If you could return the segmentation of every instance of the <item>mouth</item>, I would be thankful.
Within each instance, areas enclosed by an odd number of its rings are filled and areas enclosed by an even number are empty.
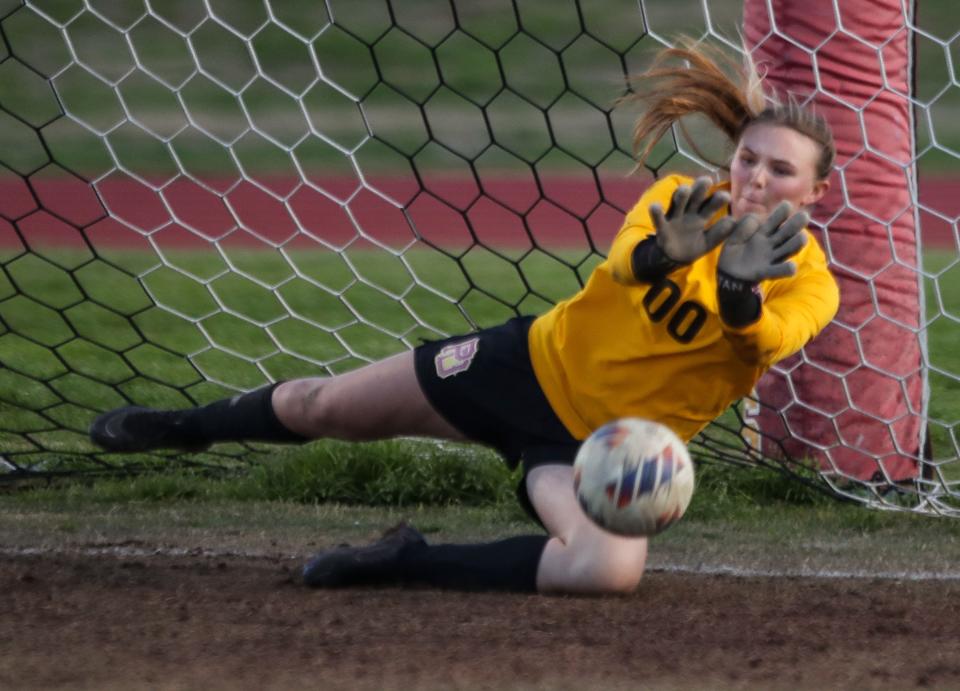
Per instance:
[[[742,197],[741,200],[741,206],[744,207],[762,209],[766,209],[766,204],[762,201],[754,199],[747,197]]]

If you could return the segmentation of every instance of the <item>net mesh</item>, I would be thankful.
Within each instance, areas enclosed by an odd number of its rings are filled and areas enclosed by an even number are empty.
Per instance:
[[[633,172],[631,131],[636,112],[613,106],[657,50],[683,34],[735,51],[743,13],[739,2],[594,0],[465,2],[460,0],[328,0],[325,4],[274,0],[143,1],[51,0],[0,3],[0,478],[129,471],[171,461],[167,454],[109,455],[90,445],[85,430],[97,412],[128,403],[174,408],[198,404],[279,379],[342,372],[434,338],[541,312],[582,285],[642,190],[661,171],[698,172],[705,164],[679,136],[660,143],[644,170]],[[916,120],[917,154],[908,164],[924,252],[915,270],[925,294],[925,315],[915,331],[924,339],[930,405],[924,417],[931,442],[920,481],[896,487],[837,474],[827,478],[832,489],[874,505],[946,513],[956,510],[960,360],[953,352],[960,312],[960,251],[955,194],[960,138],[955,111],[960,102],[954,68],[956,21],[947,0],[926,3],[919,17],[902,8],[916,51],[916,89],[909,95]],[[772,466],[817,484],[824,480],[801,459],[762,454],[747,417],[760,403],[749,400],[731,409],[693,443],[702,458]],[[258,447],[230,443],[176,462],[221,468],[250,461]],[[707,139],[706,158],[730,154]],[[815,67],[818,47],[804,45]]]

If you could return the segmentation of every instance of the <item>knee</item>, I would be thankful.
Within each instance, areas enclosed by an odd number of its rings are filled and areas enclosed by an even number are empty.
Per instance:
[[[635,572],[621,574],[610,582],[607,589],[607,593],[618,595],[628,595],[634,593],[638,588],[643,576],[643,570],[640,569]]]
[[[645,560],[613,558],[607,560],[603,563],[597,564],[590,578],[595,594],[602,595],[630,595],[636,591],[642,579],[645,565]]]
[[[582,524],[573,534],[568,546],[578,555],[576,559],[582,570],[584,580],[596,594],[627,595],[636,591],[642,578],[645,568],[649,541],[645,538],[617,536],[598,529],[592,523]]]
[[[337,436],[336,406],[330,401],[329,379],[311,378],[286,382],[275,391],[273,401],[275,412],[281,420],[298,431],[313,437]]]
[[[628,595],[636,591],[644,573],[647,550],[646,540],[600,536],[594,540],[575,539],[567,542],[558,539],[541,562],[541,571],[538,575],[538,584],[544,592],[595,595]]]

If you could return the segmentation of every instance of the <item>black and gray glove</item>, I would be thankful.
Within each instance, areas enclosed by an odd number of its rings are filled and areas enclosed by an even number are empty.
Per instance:
[[[780,278],[795,275],[797,265],[786,260],[797,252],[806,244],[807,238],[802,231],[809,221],[809,215],[805,212],[791,214],[792,208],[789,202],[783,202],[764,220],[750,213],[737,221],[733,230],[724,243],[719,259],[718,268],[722,278],[728,278],[747,283],[756,283],[763,280]]]
[[[734,229],[734,220],[726,215],[707,229],[710,218],[729,202],[729,193],[721,191],[709,196],[710,178],[700,177],[692,187],[683,184],[674,191],[669,210],[665,214],[660,204],[651,204],[650,212],[656,231],[656,244],[667,259],[678,264],[687,264],[708,253],[727,238]]]

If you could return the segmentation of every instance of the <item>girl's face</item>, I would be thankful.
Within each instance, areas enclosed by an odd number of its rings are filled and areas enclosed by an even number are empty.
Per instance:
[[[740,138],[730,166],[731,194],[731,214],[738,219],[749,212],[765,218],[781,201],[788,201],[797,210],[815,203],[827,192],[829,181],[816,179],[816,164],[820,154],[820,145],[810,138],[786,126],[771,124],[758,124],[748,127]]]

